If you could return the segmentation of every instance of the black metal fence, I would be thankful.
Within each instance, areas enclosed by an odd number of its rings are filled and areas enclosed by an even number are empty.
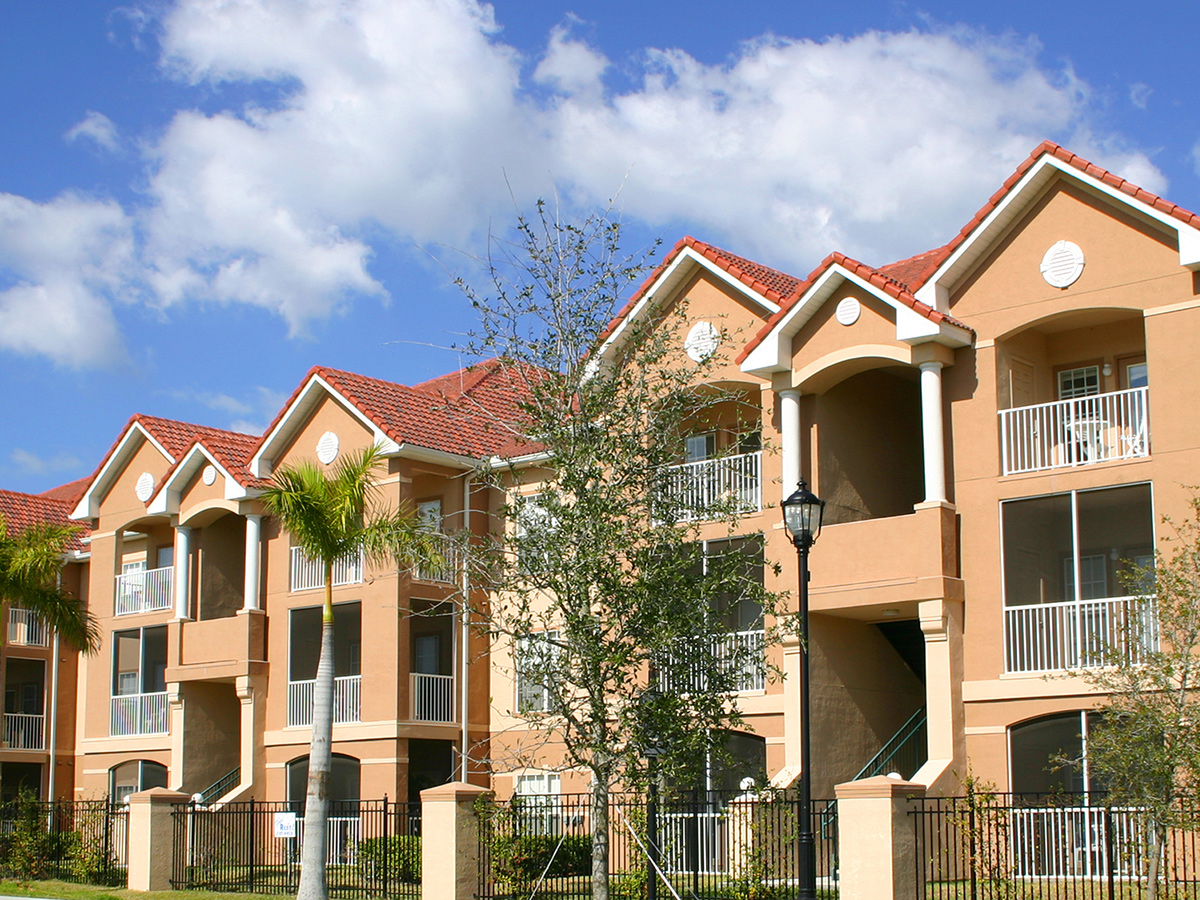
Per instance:
[[[1151,880],[1157,881],[1159,898],[1200,897],[1200,810],[1180,810],[1173,826],[1160,835],[1142,810],[1107,806],[1083,795],[1027,795],[974,793],[964,797],[917,800],[912,815],[916,832],[917,876],[923,898],[977,900],[996,898],[1043,898],[1053,900],[1128,900],[1147,896]]]
[[[798,868],[799,801],[793,793],[732,794],[711,792],[667,797],[658,802],[652,835],[646,796],[638,794],[611,794],[607,803],[610,893],[614,900],[639,900],[647,896],[650,849],[655,848],[660,872],[657,892],[660,900],[670,900],[672,893],[693,898],[759,897],[785,900],[796,895]],[[518,796],[507,802],[486,804],[481,811],[480,892],[481,898],[528,897],[532,892],[557,898],[590,897],[593,811],[591,794]],[[813,829],[816,839],[819,897],[837,897],[837,814],[833,800],[813,803]]]
[[[172,886],[177,889],[200,888],[225,892],[295,893],[298,886],[304,830],[302,803],[247,801],[208,809],[188,803],[173,807]],[[420,804],[394,803],[386,798],[378,801],[331,802],[327,831],[326,875],[331,895],[344,898],[395,897],[419,897],[421,866]]]
[[[128,841],[128,807],[111,805],[107,800],[42,802],[28,799],[22,799],[0,806],[0,877],[23,879],[55,879],[111,886],[124,886],[126,882],[126,864]]]

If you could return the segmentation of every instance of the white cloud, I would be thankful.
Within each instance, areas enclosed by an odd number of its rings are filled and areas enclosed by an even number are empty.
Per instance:
[[[256,386],[249,389],[239,398],[229,394],[189,390],[176,390],[168,392],[174,399],[194,402],[208,409],[225,414],[231,418],[220,426],[233,431],[251,434],[261,434],[283,405],[287,398],[288,394],[263,386]]]
[[[80,139],[86,139],[94,142],[97,147],[109,153],[116,153],[120,148],[120,140],[116,126],[108,117],[101,113],[93,111],[88,111],[84,118],[65,133],[65,138],[70,142],[74,142]]]
[[[0,230],[7,216],[77,219],[86,249],[72,252],[53,234],[30,239],[69,257],[63,265],[34,265],[38,251],[10,251],[1,244],[0,344],[79,365],[110,360],[120,345],[110,305],[133,293],[162,308],[185,302],[245,303],[273,310],[296,332],[366,296],[386,302],[389,292],[372,266],[375,244],[441,243],[475,249],[492,221],[510,222],[513,199],[524,208],[559,183],[570,201],[588,205],[606,201],[620,186],[624,215],[663,229],[681,227],[800,274],[834,248],[879,264],[946,241],[1042,139],[1049,137],[1161,194],[1166,181],[1144,152],[1118,136],[1095,129],[1090,89],[1068,68],[1043,65],[1037,42],[961,28],[879,32],[814,41],[767,37],[739,46],[725,64],[705,65],[679,50],[653,50],[620,64],[635,86],[613,91],[611,61],[574,34],[575,19],[553,30],[536,62],[505,44],[490,5],[472,0],[177,0],[159,21],[163,71],[180,81],[209,88],[233,84],[259,100],[214,114],[180,109],[147,145],[141,205],[125,213],[113,204],[67,197],[45,204],[0,197]],[[39,323],[42,304],[68,326],[99,336],[102,350],[83,353]],[[104,122],[88,117],[71,131],[103,144]]]
[[[1140,109],[1147,109],[1153,90],[1149,85],[1141,82],[1131,84],[1129,94],[1131,103],[1136,107]]]
[[[61,365],[75,368],[111,365],[125,358],[123,342],[111,307],[114,300],[127,299],[132,288],[134,245],[130,220],[117,203],[66,194],[42,204],[10,194],[0,194],[0,348],[47,357]]]
[[[60,453],[48,458],[40,457],[21,448],[16,448],[10,453],[10,458],[18,467],[26,472],[34,474],[44,474],[61,471],[79,470],[82,465],[81,461],[76,457],[66,453]]]

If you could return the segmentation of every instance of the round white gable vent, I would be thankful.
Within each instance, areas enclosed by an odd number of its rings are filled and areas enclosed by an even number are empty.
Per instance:
[[[701,321],[694,325],[688,334],[684,342],[684,348],[688,356],[695,362],[703,362],[712,356],[720,345],[720,334],[716,327],[707,321]]]
[[[835,315],[838,322],[844,326],[849,326],[854,324],[859,319],[861,312],[861,304],[855,297],[845,297],[838,304],[835,311]]]
[[[316,446],[316,454],[319,461],[324,465],[328,465],[336,459],[339,451],[339,438],[333,431],[327,431],[321,437]]]
[[[203,469],[202,476],[203,483],[208,486],[213,485],[216,479],[217,473],[215,467],[210,464]]]
[[[144,503],[149,500],[152,494],[155,482],[154,478],[150,472],[143,472],[138,478],[135,484],[135,494],[138,500]]]
[[[1053,287],[1066,288],[1075,282],[1080,276],[1084,267],[1084,257],[1081,248],[1071,241],[1060,240],[1047,250],[1040,265],[1040,270],[1045,281]]]

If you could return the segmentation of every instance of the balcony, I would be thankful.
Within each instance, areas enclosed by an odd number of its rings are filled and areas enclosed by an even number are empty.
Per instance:
[[[319,561],[310,560],[299,547],[292,547],[291,552],[291,591],[296,592],[315,589],[324,587],[324,569]],[[335,560],[333,567],[333,586],[362,583],[363,579],[364,561],[362,552]]]
[[[361,675],[335,677],[334,682],[334,724],[345,724],[361,722]],[[303,727],[312,725],[313,715],[315,680],[288,682],[288,727]]]
[[[160,735],[169,733],[169,706],[166,692],[160,692],[122,695],[111,697],[110,736]]]
[[[173,566],[168,566],[116,575],[115,615],[119,616],[171,609],[173,602]]]
[[[10,607],[8,611],[8,620],[7,643],[12,644],[44,647],[48,645],[49,630],[43,621],[32,611],[18,607]]]
[[[170,622],[168,626],[166,681],[171,682],[230,679],[266,670],[266,616],[258,611],[209,620]]]
[[[1110,648],[1118,646],[1132,635],[1137,637],[1126,647],[1129,662],[1136,663],[1158,648],[1158,636],[1153,607],[1137,597],[1116,597],[1007,607],[1005,611],[1005,666],[1008,673],[1040,673],[1101,667],[1107,663]]]
[[[1009,475],[1089,465],[1097,463],[1147,457],[1150,451],[1148,412],[1148,387],[1139,387],[1121,391],[1010,409],[1000,411],[1002,474]]]
[[[4,713],[4,743],[6,748],[12,750],[45,750],[44,725],[45,716],[41,714]]]
[[[720,672],[733,675],[735,692],[760,691],[765,689],[766,676],[764,631],[762,629],[711,635],[706,639],[698,639],[688,654],[700,653],[717,660]],[[694,692],[705,687],[703,672],[689,674],[673,672],[664,679],[664,690],[680,693]]]
[[[729,512],[743,514],[761,511],[761,471],[762,451],[685,463],[668,467],[666,475],[665,494],[679,512],[679,521],[696,521],[715,518]]]
[[[412,699],[412,717],[414,721],[441,723],[453,723],[455,719],[454,677],[449,675],[410,673],[410,695]]]
[[[419,581],[449,584],[454,584],[461,569],[461,555],[460,548],[451,535],[437,534],[434,537],[435,548],[441,557],[440,565],[432,565],[428,563],[418,563],[413,569],[413,578]]]

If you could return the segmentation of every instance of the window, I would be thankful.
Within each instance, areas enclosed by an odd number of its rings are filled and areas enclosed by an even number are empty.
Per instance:
[[[519,774],[516,779],[513,805],[519,829],[526,834],[558,834],[561,830],[561,780],[559,774],[544,772]]]
[[[132,760],[117,765],[109,770],[109,797],[112,802],[121,803],[131,794],[157,787],[167,788],[168,784],[168,772],[167,767],[157,762],[146,760]]]
[[[117,632],[113,636],[113,672],[112,693],[113,697],[157,693],[166,692],[165,672],[167,661],[166,642],[167,626],[156,626]]]
[[[1125,387],[1130,389],[1144,387],[1148,386],[1148,367],[1145,361],[1127,363],[1124,368],[1124,375]]]
[[[1060,400],[1065,400],[1094,395],[1100,393],[1100,377],[1099,366],[1091,365],[1058,371],[1058,394]]]
[[[697,462],[707,460],[716,455],[716,433],[710,432],[687,437],[685,443],[685,462]]]
[[[442,503],[441,499],[436,499],[417,503],[417,518],[423,529],[436,533],[441,533],[443,524]]]
[[[360,759],[340,754],[333,754],[330,763],[330,778],[328,784],[329,815],[333,818],[357,816],[360,796]],[[309,757],[303,756],[289,762],[286,769],[287,791],[288,800],[299,813],[303,814],[307,792]]]
[[[515,645],[516,698],[518,712],[524,714],[551,712],[553,703],[551,692],[558,679],[555,667],[558,658],[557,631],[546,631],[525,636],[518,639]]]
[[[553,558],[553,536],[557,523],[557,518],[550,507],[552,500],[545,492],[517,498],[514,538],[516,555],[521,572],[526,575],[536,575],[540,569],[548,568]]]
[[[1094,726],[1097,720],[1096,712],[1075,711],[1042,717],[1013,726],[1009,731],[1010,753],[1010,782],[1013,793],[1034,794],[1087,793],[1104,789],[1088,767],[1087,736],[1089,725]],[[1080,765],[1069,765],[1068,760],[1079,761]]]
[[[1004,586],[1005,605],[1010,607],[1071,601],[1090,601],[1124,596],[1129,593],[1119,576],[1129,563],[1148,557],[1154,544],[1151,487],[1147,483],[1127,486],[1066,493],[1005,502],[1002,507]]]
[[[294,682],[315,680],[320,651],[322,607],[306,607],[291,610],[289,669],[289,681]],[[361,602],[334,604],[334,660],[335,678],[361,675]]]

